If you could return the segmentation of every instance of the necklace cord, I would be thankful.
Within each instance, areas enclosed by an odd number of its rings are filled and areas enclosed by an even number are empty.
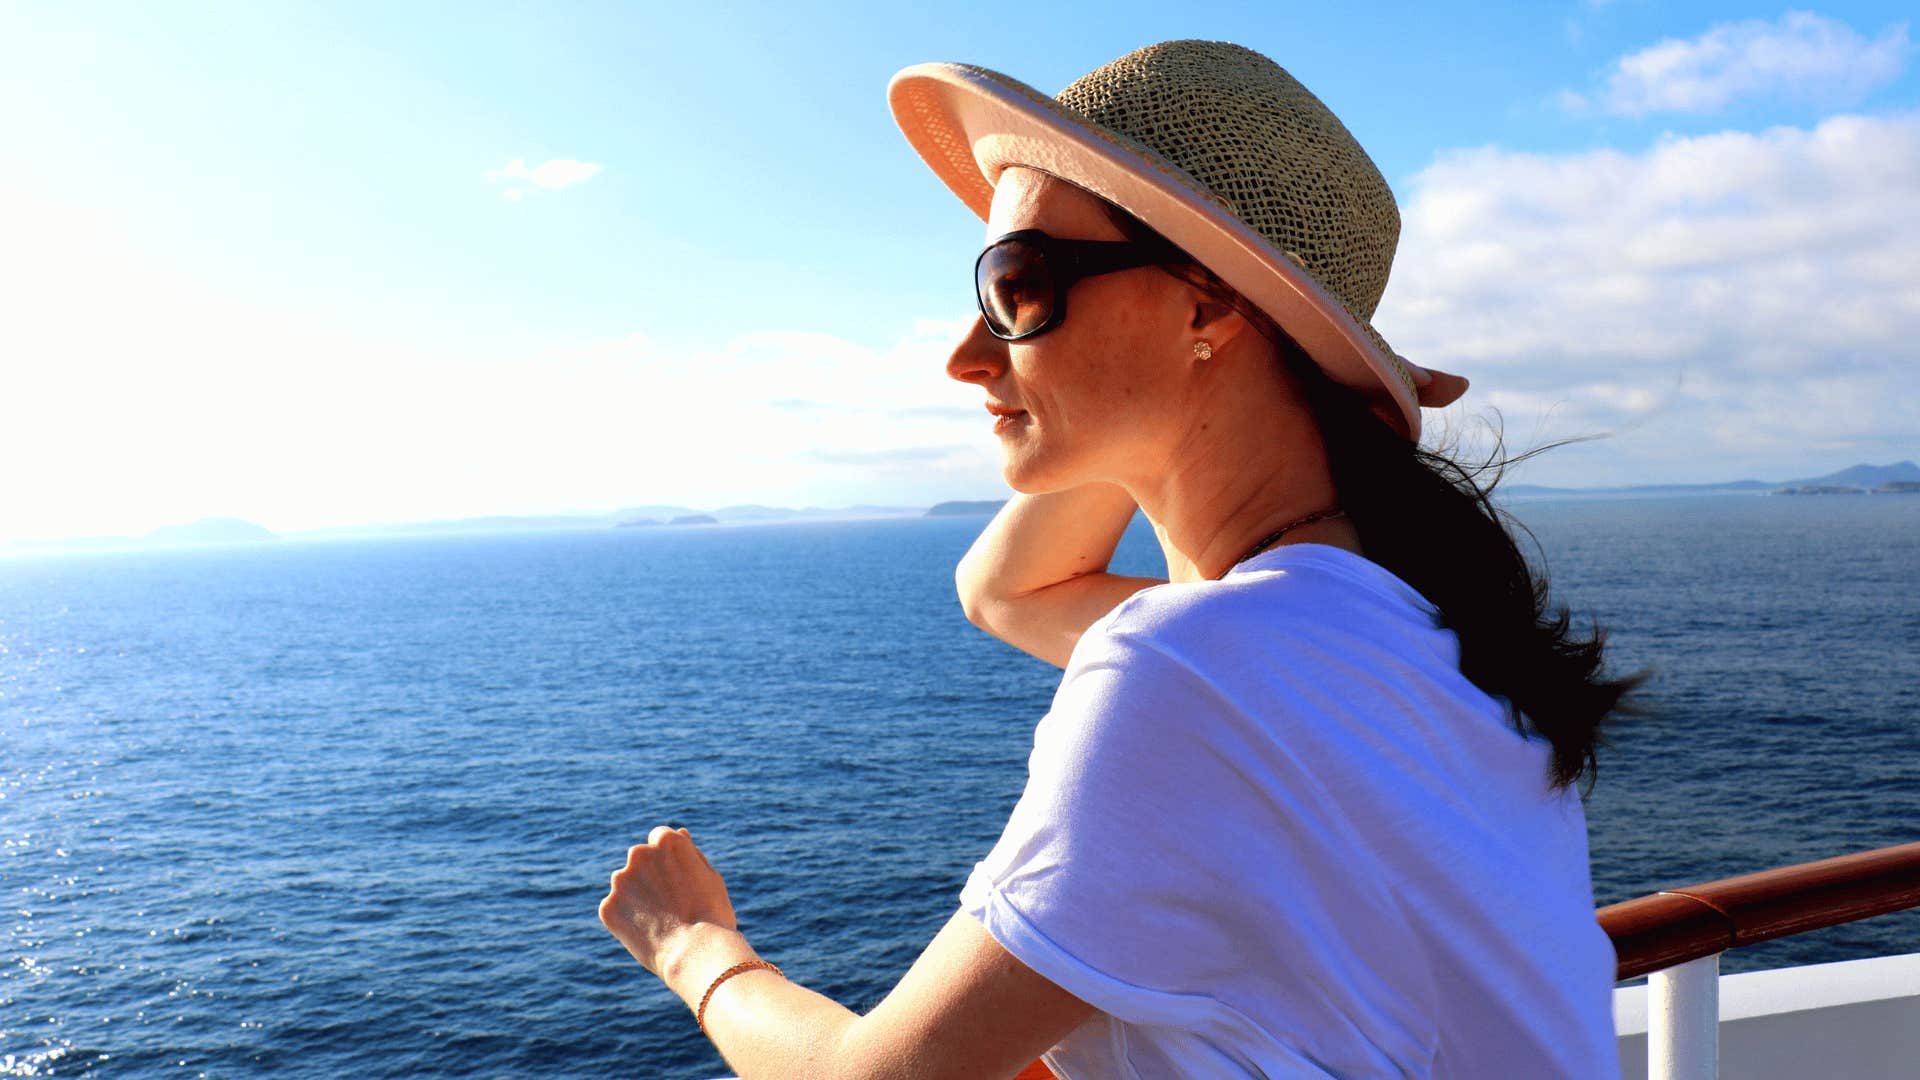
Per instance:
[[[1245,562],[1262,552],[1290,531],[1323,520],[1344,515],[1344,510],[1337,507],[1323,509],[1307,515],[1283,526],[1259,541],[1232,565],[1237,566]]]

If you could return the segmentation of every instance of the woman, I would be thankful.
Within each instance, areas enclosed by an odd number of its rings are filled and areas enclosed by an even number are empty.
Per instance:
[[[1027,786],[1002,836],[965,882],[960,908],[890,994],[865,1017],[789,982],[738,934],[724,886],[684,829],[656,828],[614,877],[600,916],[612,932],[695,1009],[721,1052],[743,1077],[1011,1076],[1038,1056],[1066,1077],[1617,1076],[1610,1006],[1615,954],[1593,916],[1582,800],[1572,787],[1631,680],[1600,679],[1600,639],[1572,640],[1471,475],[1417,446],[1421,406],[1452,401],[1465,380],[1406,364],[1368,326],[1397,242],[1398,214],[1380,174],[1326,107],[1265,56],[1225,42],[1173,41],[1136,51],[1088,74],[1051,100],[1005,76],[964,65],[922,64],[895,75],[889,99],[908,139],[989,227],[975,275],[981,315],[948,360],[950,376],[983,389],[1015,496],[975,543],[956,574],[967,616],[1002,639],[1066,669],[1051,708],[1036,729]],[[1105,567],[1136,506],[1154,525],[1169,579],[1114,576]]]

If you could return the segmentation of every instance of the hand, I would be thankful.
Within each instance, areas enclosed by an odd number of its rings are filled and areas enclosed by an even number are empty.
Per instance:
[[[736,931],[736,919],[723,880],[683,828],[657,827],[650,832],[647,843],[630,848],[626,865],[611,875],[611,891],[598,908],[600,920],[642,965],[662,979],[668,978],[666,969],[683,934],[701,924],[713,924]]]

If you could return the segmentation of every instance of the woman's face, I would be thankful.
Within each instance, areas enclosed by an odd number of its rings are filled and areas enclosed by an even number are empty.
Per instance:
[[[950,356],[946,371],[956,380],[981,385],[988,407],[997,411],[1019,410],[1009,420],[996,422],[1005,479],[1017,492],[1034,493],[1061,490],[1095,479],[1120,483],[1160,473],[1185,429],[1194,375],[1193,342],[1205,335],[1191,327],[1197,303],[1205,298],[1193,287],[1152,266],[1084,278],[1067,293],[1065,322],[1029,340],[1009,342],[993,337],[980,316]],[[1036,228],[1061,239],[1124,240],[1095,195],[1033,168],[1007,167],[996,188],[986,229],[987,241],[1013,230]]]

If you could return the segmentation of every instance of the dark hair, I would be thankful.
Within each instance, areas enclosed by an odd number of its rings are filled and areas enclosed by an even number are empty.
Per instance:
[[[1335,382],[1281,327],[1196,260],[1161,267],[1242,313],[1273,343],[1287,371],[1297,380],[1319,425],[1339,502],[1357,530],[1367,558],[1398,576],[1439,608],[1445,625],[1460,638],[1462,673],[1488,694],[1503,697],[1518,731],[1547,739],[1552,745],[1551,783],[1563,788],[1588,774],[1587,797],[1597,776],[1596,746],[1608,744],[1601,724],[1615,715],[1638,711],[1627,695],[1648,678],[1646,670],[1620,679],[1602,677],[1605,632],[1595,624],[1589,636],[1575,636],[1566,607],[1550,610],[1547,578],[1528,566],[1511,529],[1533,534],[1490,498],[1505,468],[1574,438],[1506,457],[1498,430],[1487,461],[1470,467],[1453,459],[1445,447],[1428,451],[1382,422],[1362,392]],[[1130,240],[1165,240],[1122,208],[1103,199],[1109,217]]]

